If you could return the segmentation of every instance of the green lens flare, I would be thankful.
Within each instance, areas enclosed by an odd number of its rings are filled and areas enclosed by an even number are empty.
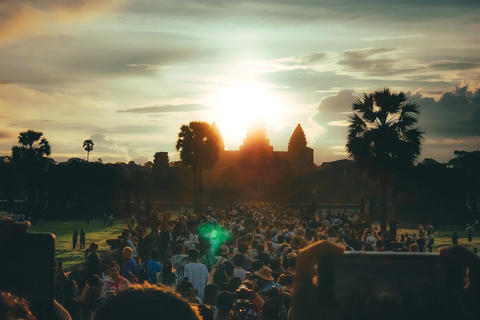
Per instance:
[[[206,239],[206,240],[212,244],[215,251],[216,252],[223,243],[227,241],[231,238],[231,233],[219,225],[214,225],[206,223],[199,226],[198,231],[199,229],[199,235]]]

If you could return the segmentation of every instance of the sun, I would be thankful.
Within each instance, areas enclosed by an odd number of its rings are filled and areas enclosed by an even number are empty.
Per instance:
[[[280,95],[273,90],[257,83],[242,83],[226,88],[216,96],[216,103],[217,111],[215,115],[215,121],[221,133],[227,147],[236,148],[242,143],[245,136],[248,124],[256,120],[261,119],[268,125],[276,127],[280,126],[281,119],[285,109],[285,105]]]

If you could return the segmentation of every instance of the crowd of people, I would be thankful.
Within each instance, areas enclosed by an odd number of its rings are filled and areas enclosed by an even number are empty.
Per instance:
[[[169,212],[160,214],[153,225],[139,224],[135,215],[129,218],[120,238],[121,246],[121,258],[101,266],[96,243],[91,243],[88,250],[86,274],[87,283],[78,284],[66,275],[60,263],[55,269],[55,298],[68,312],[72,319],[142,319],[141,315],[150,312],[160,312],[157,306],[148,307],[146,302],[161,298],[185,308],[184,318],[158,316],[158,319],[219,319],[315,319],[319,315],[315,313],[317,292],[314,288],[316,275],[315,265],[324,253],[341,254],[345,251],[390,251],[415,252],[432,251],[434,226],[419,226],[418,234],[399,234],[400,224],[391,217],[387,233],[360,222],[357,214],[334,213],[327,211],[310,212],[266,203],[246,203],[240,205],[209,208],[200,216],[184,211],[174,218]],[[478,283],[477,273],[472,271],[470,285]],[[163,305],[162,312],[166,314],[171,311],[168,303]],[[478,262],[468,260],[469,265],[478,266]],[[135,313],[138,317],[126,316]]]

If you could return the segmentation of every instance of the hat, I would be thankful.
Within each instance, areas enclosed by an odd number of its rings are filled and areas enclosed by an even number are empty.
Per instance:
[[[297,254],[293,252],[292,252],[287,255],[287,259],[296,258],[297,256]]]
[[[269,267],[263,266],[259,271],[255,271],[254,274],[259,277],[265,280],[269,281],[273,281],[275,279],[270,275],[272,274],[272,270]]]
[[[229,254],[229,247],[225,245],[221,245],[220,250],[220,255],[225,255]]]

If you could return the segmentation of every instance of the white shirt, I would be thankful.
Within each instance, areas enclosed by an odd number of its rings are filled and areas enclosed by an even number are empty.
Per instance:
[[[184,277],[188,277],[194,288],[198,290],[198,296],[200,299],[204,299],[204,292],[207,282],[209,274],[208,270],[204,264],[191,262],[185,266]]]

